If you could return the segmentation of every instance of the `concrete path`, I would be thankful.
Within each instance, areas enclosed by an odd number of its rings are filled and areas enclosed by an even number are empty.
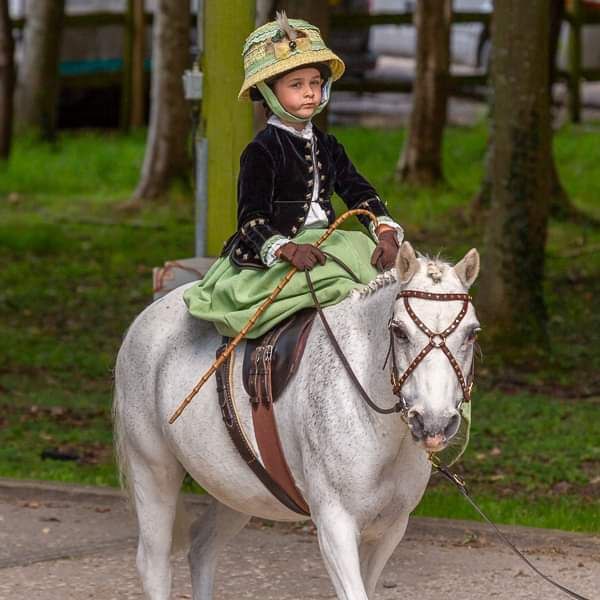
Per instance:
[[[0,600],[104,600],[139,599],[143,598],[135,569],[135,528],[120,494],[115,490],[0,480]],[[479,523],[429,519],[413,519],[406,536],[384,572],[376,600],[505,599],[551,599],[567,598],[536,576]],[[219,600],[258,598],[262,600],[286,600],[336,598],[322,563],[313,528],[252,522],[228,549],[220,564],[216,595]],[[536,565],[550,576],[592,599],[600,599],[600,537],[506,526],[505,531]],[[185,557],[175,556],[173,599],[192,598]],[[187,496],[190,511],[200,514],[206,504],[206,498]]]

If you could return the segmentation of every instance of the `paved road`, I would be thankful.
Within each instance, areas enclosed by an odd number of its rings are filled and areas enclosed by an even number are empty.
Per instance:
[[[134,565],[135,529],[123,501],[116,491],[59,485],[27,484],[0,479],[0,600],[114,600],[142,598]],[[396,551],[384,574],[376,600],[437,600],[454,597],[464,599],[553,599],[566,598],[535,576],[506,549],[498,544],[481,524],[476,523],[429,519],[414,519],[405,538]],[[216,596],[220,600],[252,598],[286,600],[336,598],[322,564],[314,531],[309,526],[302,529],[256,522],[243,531],[226,553],[220,565]],[[600,537],[521,528],[504,528],[541,570],[592,599],[600,599]],[[184,556],[176,556],[173,599],[192,598]],[[189,500],[190,511],[201,512],[205,503],[204,499]]]

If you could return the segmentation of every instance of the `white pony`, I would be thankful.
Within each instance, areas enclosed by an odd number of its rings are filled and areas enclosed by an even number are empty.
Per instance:
[[[297,485],[308,504],[317,530],[321,552],[339,600],[366,600],[374,598],[376,584],[388,559],[403,536],[409,516],[422,497],[431,473],[428,451],[442,449],[456,431],[457,411],[463,392],[448,358],[439,351],[430,352],[407,380],[402,391],[410,410],[405,421],[399,414],[381,415],[369,408],[347,376],[317,316],[307,342],[301,366],[274,407],[285,456]],[[181,532],[178,495],[186,471],[212,496],[212,504],[191,527],[189,556],[194,600],[212,600],[217,556],[253,515],[266,519],[292,521],[303,519],[272,496],[240,457],[225,428],[218,403],[215,383],[210,379],[184,413],[172,426],[166,421],[211,363],[222,340],[212,325],[190,317],[182,299],[185,285],[147,307],[131,326],[119,352],[116,366],[114,411],[116,444],[120,467],[139,521],[137,564],[146,596],[151,600],[168,600],[171,587],[170,553]],[[338,304],[325,309],[326,316],[361,384],[382,408],[395,405],[389,374],[382,366],[390,339],[388,325],[391,316],[396,325],[395,350],[400,371],[406,368],[429,340],[408,315],[396,295],[402,288],[440,293],[465,293],[478,275],[480,257],[474,248],[455,266],[417,255],[406,241],[397,255],[396,270],[385,272]],[[472,362],[474,332],[480,327],[471,303],[464,318],[445,342],[465,374]],[[412,298],[410,307],[431,330],[442,331],[453,321],[461,304],[455,301],[437,302]],[[257,453],[249,404],[241,383],[241,359],[234,363],[233,391],[240,411],[240,421]]]

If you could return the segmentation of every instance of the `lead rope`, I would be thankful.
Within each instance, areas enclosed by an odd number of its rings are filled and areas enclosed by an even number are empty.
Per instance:
[[[501,531],[487,516],[470,495],[465,482],[461,477],[456,474],[451,472],[448,468],[440,464],[439,459],[430,454],[429,459],[433,468],[458,489],[461,494],[492,529],[499,539],[506,545],[534,571],[540,577],[567,595],[578,600],[591,600],[585,597],[556,582],[539,570]]]

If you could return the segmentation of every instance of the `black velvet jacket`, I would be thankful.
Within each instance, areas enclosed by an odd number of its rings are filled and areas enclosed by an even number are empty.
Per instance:
[[[300,230],[307,216],[311,202],[314,177],[311,142],[273,125],[267,125],[246,148],[241,156],[238,183],[238,230],[225,244],[223,255],[227,254],[237,267],[266,268],[260,257],[261,248],[267,239],[278,234],[293,238]],[[315,140],[316,166],[319,177],[319,204],[327,216],[330,224],[336,219],[330,198],[335,191],[350,209],[363,208],[371,211],[377,216],[390,216],[374,189],[358,172],[335,137],[321,131],[313,125]],[[359,215],[362,224],[368,227],[369,219]]]

